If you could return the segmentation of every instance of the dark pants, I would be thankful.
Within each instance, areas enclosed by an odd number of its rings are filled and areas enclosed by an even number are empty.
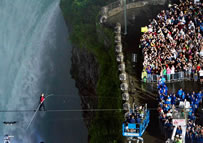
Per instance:
[[[39,111],[41,111],[42,107],[44,111],[46,111],[44,103],[42,103],[39,108]]]

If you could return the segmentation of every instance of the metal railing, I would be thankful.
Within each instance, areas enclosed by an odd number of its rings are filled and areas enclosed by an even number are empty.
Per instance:
[[[133,129],[135,131],[129,132],[125,131],[125,123],[123,123],[122,128],[122,132],[123,136],[134,137],[141,137],[146,129],[149,123],[150,119],[150,114],[149,110],[147,110],[144,117],[141,122],[142,123],[129,123],[128,125],[129,129]]]
[[[100,12],[102,16],[110,17],[119,13],[124,10],[124,0],[119,0],[102,7],[102,8],[101,12]],[[129,9],[137,7],[139,7],[143,6],[148,3],[147,1],[143,0],[126,0],[126,8]],[[131,6],[132,5],[134,6]]]
[[[181,72],[177,72],[174,74],[167,75],[163,75],[165,78],[167,83],[168,82],[176,82],[185,80],[189,80],[198,81],[200,79],[199,74],[186,72],[180,71]],[[152,82],[158,82],[158,80],[160,76],[161,75],[155,74],[151,74],[151,76],[147,75],[149,76],[143,78],[142,81],[145,82],[145,81],[149,83]],[[147,79],[144,79],[145,78]]]
[[[109,4],[106,6],[104,7],[107,7],[109,11],[115,8],[117,8],[123,6],[123,0],[119,0],[114,2],[113,2]],[[126,4],[135,3],[141,1],[145,1],[143,0],[126,0]]]
[[[120,1],[116,1],[116,2],[111,3],[106,6],[108,8],[108,12],[109,11],[115,8],[120,7],[121,7],[121,5]]]
[[[124,0],[118,0],[116,1],[111,3],[103,7],[102,8],[102,12],[101,10],[100,14],[101,12],[103,17],[104,15],[108,17],[116,14],[122,11],[123,9],[124,4]],[[162,5],[168,0],[126,0],[127,9],[129,9],[143,6],[147,4],[154,5]]]

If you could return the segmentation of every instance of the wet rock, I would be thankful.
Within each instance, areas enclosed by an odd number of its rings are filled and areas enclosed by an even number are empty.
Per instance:
[[[82,109],[89,109],[97,108],[96,86],[97,85],[98,75],[98,65],[95,56],[91,53],[85,48],[80,48],[74,47],[72,51],[72,65],[71,72],[72,76],[75,80],[76,84],[76,86],[79,90],[79,94],[81,98],[81,103]],[[88,128],[93,118],[94,114],[93,112],[85,111],[83,114],[84,120],[87,126]]]

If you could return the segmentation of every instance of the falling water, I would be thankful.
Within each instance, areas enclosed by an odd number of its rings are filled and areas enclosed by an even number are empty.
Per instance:
[[[67,42],[68,32],[59,7],[59,0],[0,0],[0,80],[0,110],[31,110],[36,108],[39,102],[39,95],[43,92],[48,93],[46,94],[52,93],[56,95],[77,95],[77,91],[72,80],[69,72],[71,63],[70,59],[71,55],[71,45]],[[13,140],[14,142],[25,143],[36,143],[42,140],[55,143],[59,138],[61,142],[66,143],[67,139],[72,142],[86,142],[87,138],[87,132],[82,119],[76,123],[67,123],[67,121],[54,122],[55,118],[58,117],[62,118],[67,113],[39,113],[31,128],[27,131],[24,131],[33,114],[33,112],[4,112],[0,114],[1,118],[0,119],[0,142],[4,134],[10,134],[15,136]],[[50,98],[48,106],[54,108],[59,107],[61,109],[68,107],[61,103],[62,99],[56,98],[54,99],[54,103]],[[69,103],[69,106],[73,106],[76,108],[80,108],[79,97],[75,97],[73,102]],[[4,121],[17,121],[17,124],[11,126],[7,126],[2,123]],[[78,130],[70,129],[77,126],[80,131],[80,137],[77,137]],[[63,133],[58,134],[61,130],[60,126],[66,127],[68,128],[63,128]],[[81,118],[81,113],[76,116]],[[53,127],[55,123],[59,127]],[[49,122],[50,118],[54,120]],[[46,135],[48,131],[50,135]],[[53,130],[49,131],[51,127]]]

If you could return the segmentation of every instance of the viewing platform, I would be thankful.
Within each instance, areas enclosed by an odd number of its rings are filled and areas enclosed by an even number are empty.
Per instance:
[[[126,1],[126,8],[127,10],[137,8],[142,7],[146,5],[163,5],[165,4],[167,0],[118,0],[103,7],[102,8],[101,12],[100,12],[101,14],[100,23],[105,23],[108,18],[116,15],[123,11],[124,11],[125,7],[124,2]]]
[[[150,120],[150,113],[148,109],[145,113],[147,113],[144,116],[144,117],[141,122],[142,123],[127,123],[129,124],[123,123],[122,128],[122,132],[123,136],[130,137],[142,137],[142,136],[148,125]]]

